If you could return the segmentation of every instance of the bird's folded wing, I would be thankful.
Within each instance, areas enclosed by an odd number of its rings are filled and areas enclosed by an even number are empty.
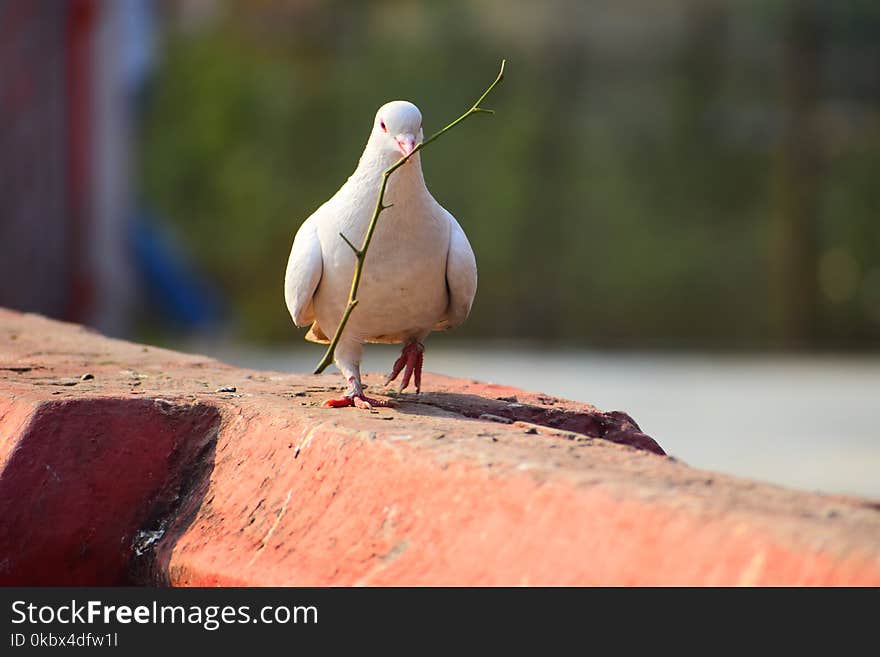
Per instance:
[[[312,216],[305,221],[296,234],[288,261],[285,278],[285,296],[286,304],[295,324],[301,328],[314,320],[313,297],[321,278],[323,270],[323,262],[320,242]]]
[[[451,227],[449,248],[447,257],[446,280],[449,293],[449,303],[444,318],[433,328],[438,329],[445,329],[454,328],[464,322],[470,311],[475,296],[477,285],[477,269],[474,253],[464,232],[455,218],[450,213],[446,212]]]

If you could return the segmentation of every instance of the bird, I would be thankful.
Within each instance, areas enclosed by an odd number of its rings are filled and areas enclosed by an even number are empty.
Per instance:
[[[334,362],[349,386],[344,397],[325,401],[324,406],[369,409],[394,403],[365,396],[359,368],[365,343],[402,344],[401,354],[394,363],[384,385],[388,385],[403,372],[398,389],[401,393],[413,382],[416,393],[420,393],[425,339],[434,330],[447,330],[460,326],[469,315],[477,289],[477,267],[474,252],[460,223],[428,192],[417,147],[424,139],[421,111],[412,102],[397,100],[382,105],[377,112],[367,142],[356,168],[340,189],[303,222],[295,234],[285,273],[284,288],[286,305],[296,327],[311,326],[304,339],[327,344],[335,333],[347,305],[356,262],[355,252],[342,236],[352,244],[362,244],[372,217],[384,171],[403,157],[412,156],[388,178],[384,201],[387,208],[380,215],[365,259],[355,307],[335,349]]]

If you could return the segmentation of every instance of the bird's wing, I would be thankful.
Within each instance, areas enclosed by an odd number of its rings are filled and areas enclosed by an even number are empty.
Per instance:
[[[470,311],[475,296],[477,285],[477,268],[474,253],[463,230],[457,221],[451,214],[444,210],[451,228],[446,270],[446,280],[449,293],[449,301],[444,318],[434,327],[438,329],[455,328],[464,322]]]
[[[295,237],[287,265],[284,285],[286,305],[295,324],[301,328],[314,320],[313,296],[322,276],[323,262],[321,246],[316,229],[316,223],[313,215],[302,224]]]

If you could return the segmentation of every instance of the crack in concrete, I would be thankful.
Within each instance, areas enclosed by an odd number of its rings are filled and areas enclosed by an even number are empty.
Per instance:
[[[292,495],[293,490],[291,487],[288,491],[285,499],[279,511],[276,515],[275,521],[263,538],[259,547],[248,563],[248,567],[252,566],[256,560],[265,548],[268,542],[280,523],[286,511],[289,502]]]

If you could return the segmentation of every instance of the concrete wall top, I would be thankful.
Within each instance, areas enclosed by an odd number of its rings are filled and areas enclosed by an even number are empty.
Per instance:
[[[426,374],[421,396],[397,395],[395,409],[325,409],[320,403],[337,390],[338,377],[237,369],[211,359],[107,338],[78,326],[0,309],[0,584],[351,585],[880,585],[880,504],[867,500],[802,492],[694,469],[670,457],[624,412],[603,412],[589,405],[511,388]],[[365,377],[375,392],[381,378]]]

